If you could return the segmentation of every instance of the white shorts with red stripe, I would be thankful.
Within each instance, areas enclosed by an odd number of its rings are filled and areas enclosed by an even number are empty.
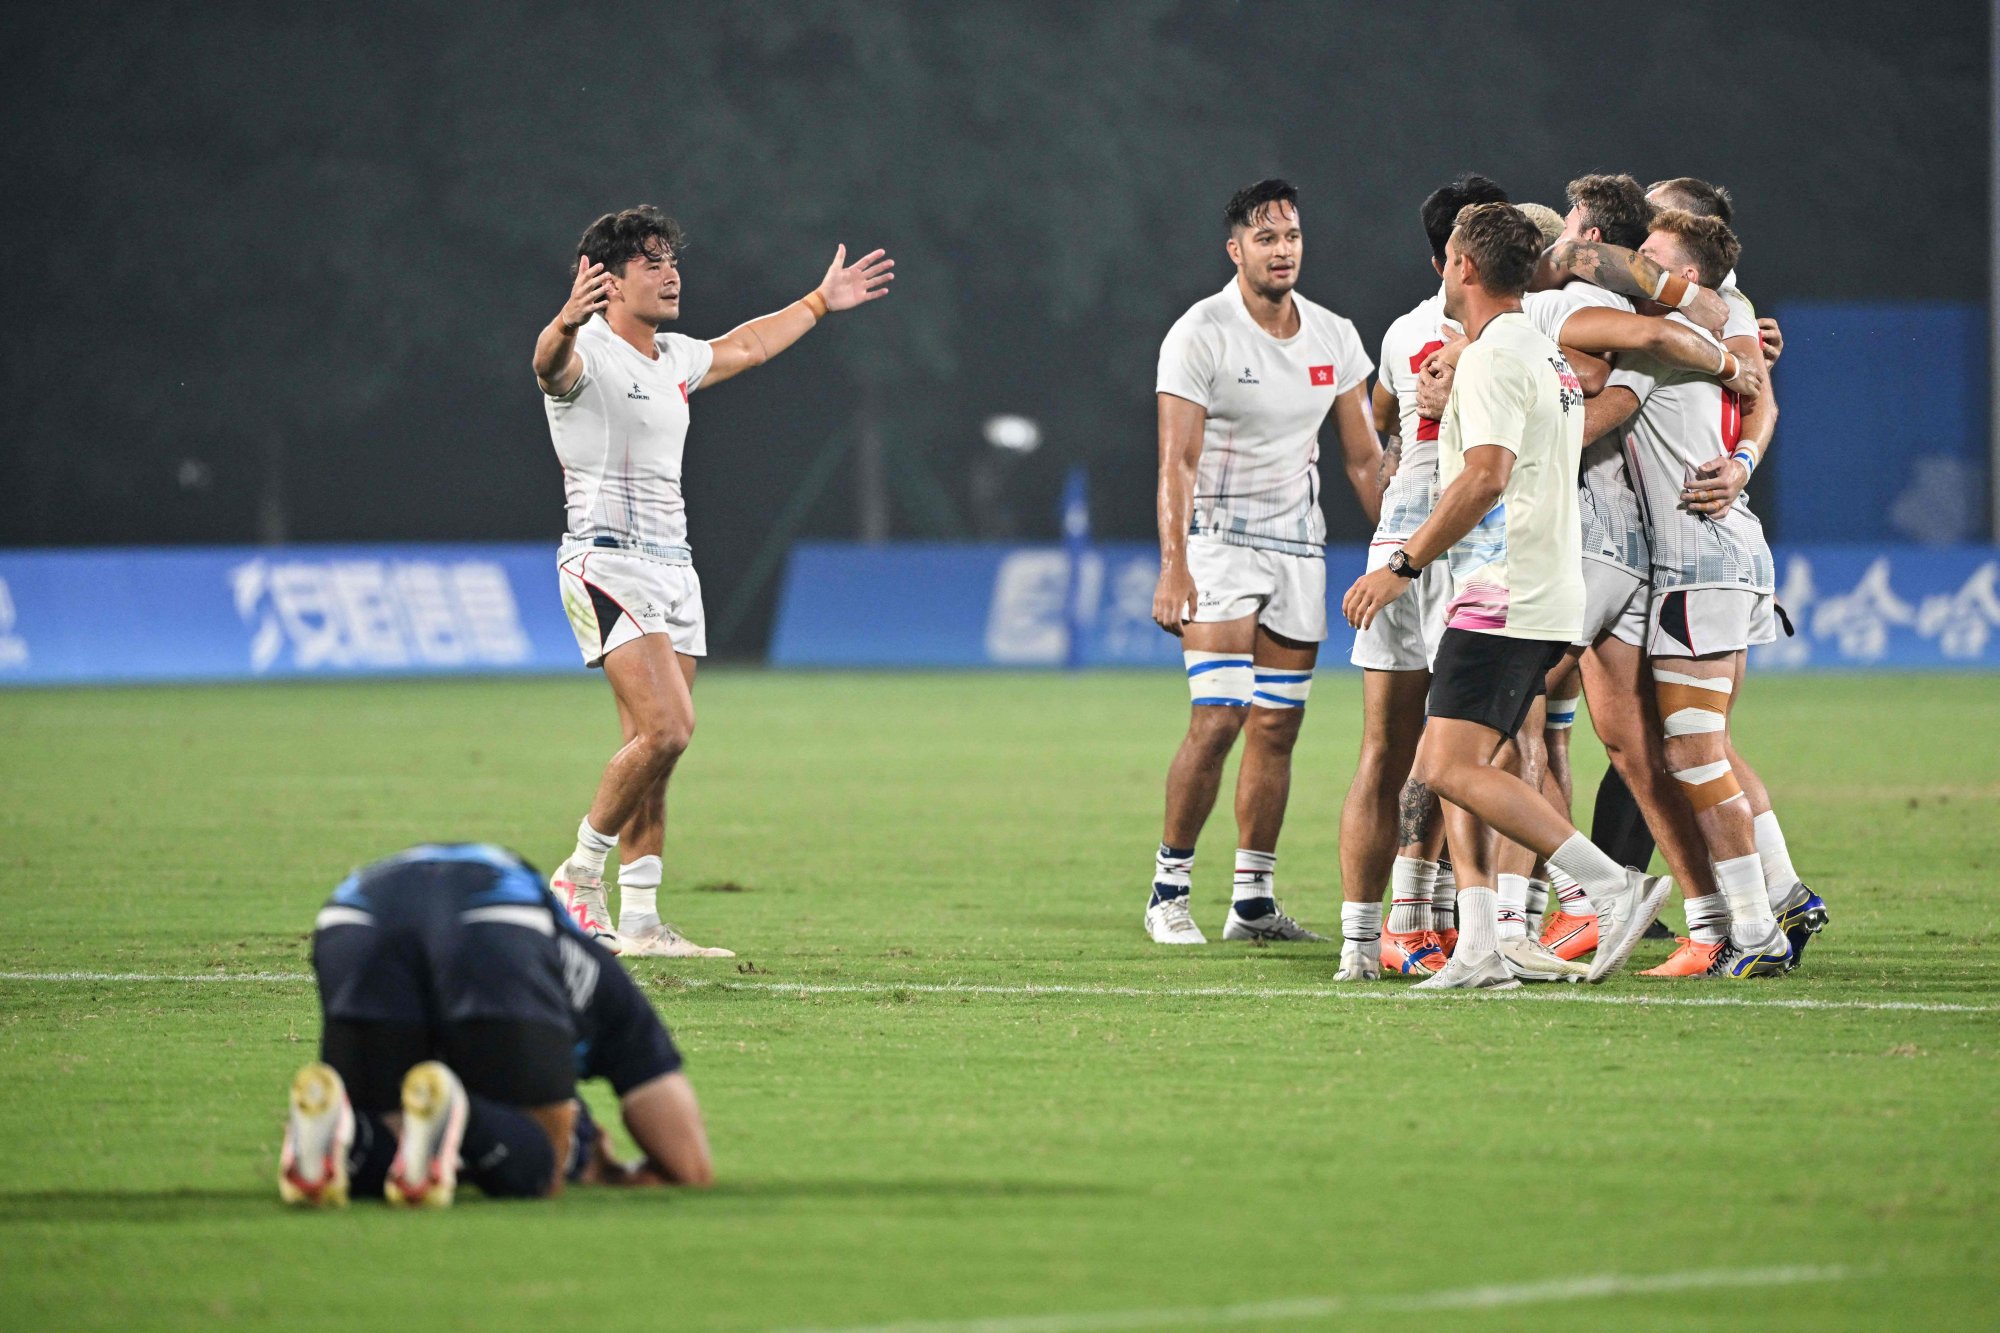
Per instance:
[[[1775,641],[1778,635],[1772,592],[1738,587],[1654,588],[1649,606],[1646,651],[1652,657],[1692,658],[1739,651]]]
[[[598,667],[611,651],[646,634],[666,634],[676,652],[692,656],[706,656],[705,623],[699,580],[691,564],[631,550],[565,542],[559,554],[559,579],[564,609],[587,667]]]

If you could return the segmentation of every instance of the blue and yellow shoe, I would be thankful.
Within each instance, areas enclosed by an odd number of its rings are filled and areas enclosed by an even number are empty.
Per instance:
[[[1747,947],[1738,945],[1733,938],[1726,940],[1706,974],[1711,977],[1742,979],[1783,975],[1791,969],[1792,953],[1785,934],[1774,926],[1765,939]]]
[[[1805,947],[1829,922],[1830,914],[1824,901],[1805,884],[1799,883],[1794,889],[1784,905],[1776,913],[1779,928],[1785,933],[1791,952],[1791,967],[1795,968],[1802,957]]]

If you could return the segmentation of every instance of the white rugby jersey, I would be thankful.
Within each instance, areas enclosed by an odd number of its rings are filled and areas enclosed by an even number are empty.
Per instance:
[[[1233,279],[1222,291],[1193,305],[1173,326],[1161,345],[1156,390],[1202,405],[1206,417],[1189,533],[1199,538],[1323,558],[1326,530],[1318,499],[1318,432],[1339,395],[1363,383],[1373,368],[1352,322],[1294,293],[1301,329],[1289,339],[1274,339],[1252,320]]]
[[[1383,497],[1374,541],[1399,543],[1411,537],[1432,512],[1438,492],[1437,480],[1439,421],[1422,417],[1417,410],[1418,369],[1429,355],[1443,346],[1442,326],[1460,327],[1444,315],[1443,288],[1392,323],[1382,338],[1379,381],[1397,397],[1402,455]]]
[[[616,335],[601,317],[593,316],[579,331],[575,345],[584,371],[570,393],[559,398],[543,395],[554,448],[564,469],[568,536],[585,539],[602,536],[669,545],[687,545],[687,526],[681,481],[684,447],[690,419],[689,395],[700,385],[713,360],[709,344],[674,332],[655,335],[658,358],[649,358]]]
[[[1649,551],[1638,499],[1628,478],[1620,439],[1614,434],[1585,445],[1579,469],[1579,503],[1583,557],[1617,565],[1643,577],[1649,574]],[[1572,281],[1556,290],[1526,294],[1522,307],[1539,330],[1560,345],[1562,327],[1572,312],[1593,306],[1631,312],[1635,309],[1628,299],[1583,281]]]
[[[1741,398],[1710,375],[1675,368],[1638,353],[1622,354],[1608,384],[1627,388],[1641,400],[1639,410],[1622,431],[1627,465],[1638,496],[1650,543],[1652,584],[1656,588],[1738,587],[1765,592],[1775,589],[1774,562],[1759,521],[1749,508],[1747,495],[1740,494],[1731,509],[1715,520],[1684,511],[1679,494],[1696,465],[1731,453],[1741,434]],[[1677,313],[1669,317],[1695,327]]]

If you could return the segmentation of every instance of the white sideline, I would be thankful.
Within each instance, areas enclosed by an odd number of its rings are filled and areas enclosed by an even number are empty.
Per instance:
[[[796,995],[833,995],[956,994],[1007,997],[1070,996],[1124,998],[1218,998],[1364,1000],[1419,1003],[1575,1003],[1662,1007],[1704,1007],[1956,1013],[2000,1012],[2000,1005],[1918,1001],[1882,1001],[1740,996],[1610,993],[1574,986],[1546,986],[1500,995],[1444,996],[1412,994],[1407,987],[1357,984],[1338,987],[1148,987],[1108,985],[856,982],[852,983],[803,983],[681,977],[677,983],[686,988],[764,991]],[[0,981],[52,983],[305,983],[314,980],[309,972],[277,972],[172,974],[80,971],[0,972]]]
[[[789,1333],[1094,1333],[1098,1331],[1325,1319],[1336,1315],[1448,1310],[1479,1310],[1571,1302],[1619,1296],[1842,1281],[1856,1275],[1844,1265],[1701,1270],[1651,1275],[1606,1275],[1392,1295],[1307,1297],[1216,1307],[1169,1308],[938,1321],[911,1321],[820,1329],[795,1329]]]

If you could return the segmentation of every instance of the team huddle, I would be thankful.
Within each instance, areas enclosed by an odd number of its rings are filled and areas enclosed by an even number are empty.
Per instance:
[[[1467,175],[1432,193],[1420,210],[1440,287],[1387,329],[1378,372],[1351,322],[1296,293],[1303,248],[1297,192],[1275,179],[1239,191],[1226,208],[1233,280],[1177,321],[1162,344],[1157,383],[1161,568],[1153,616],[1183,643],[1192,720],[1172,764],[1145,928],[1161,944],[1205,944],[1189,906],[1196,844],[1240,735],[1234,886],[1223,938],[1326,942],[1279,908],[1274,876],[1292,764],[1328,615],[1318,433],[1331,416],[1347,481],[1375,527],[1366,571],[1341,598],[1363,674],[1363,748],[1341,817],[1341,980],[1416,975],[1419,989],[1504,989],[1535,981],[1604,980],[1622,967],[1678,883],[1690,933],[1652,976],[1751,978],[1790,971],[1828,913],[1796,875],[1766,789],[1730,739],[1748,649],[1777,635],[1772,554],[1741,490],[1772,441],[1780,334],[1737,290],[1728,194],[1703,182],[1593,175],[1571,183],[1568,214],[1510,202],[1493,182]],[[707,342],[660,330],[680,315],[679,226],[645,206],[600,218],[581,237],[569,300],[539,336],[532,361],[566,486],[568,529],[557,556],[559,591],[584,661],[610,683],[623,733],[565,859],[548,882],[511,852],[478,843],[414,847],[353,874],[320,910],[312,943],[323,1017],[321,1057],[296,1076],[280,1163],[280,1195],[298,1205],[344,1204],[357,1191],[413,1207],[449,1204],[461,1173],[490,1195],[539,1197],[574,1184],[707,1184],[712,1177],[704,1124],[669,1033],[613,956],[731,957],[685,938],[658,913],[667,784],[694,731],[693,683],[707,644],[680,483],[691,393],[765,363],[830,315],[886,296],[894,265],[878,250],[849,265],[842,247],[819,285],[799,301]],[[1567,741],[1580,694],[1613,762],[1598,812],[1629,807],[1625,834],[1601,846],[1572,825]],[[584,1078],[607,1079],[643,1158],[620,1163],[574,1091]],[[1643,874],[1656,841],[1673,877]],[[605,882],[615,874],[621,909],[613,925]]]
[[[1341,598],[1363,674],[1363,747],[1341,816],[1342,980],[1419,975],[1419,990],[1510,988],[1534,981],[1604,980],[1622,967],[1678,882],[1690,933],[1650,976],[1748,978],[1789,972],[1827,920],[1826,904],[1799,880],[1766,789],[1730,739],[1749,649],[1778,635],[1772,555],[1742,489],[1770,445],[1777,411],[1769,379],[1783,339],[1738,290],[1729,194],[1693,177],[1642,187],[1631,176],[1589,175],[1570,183],[1567,213],[1512,203],[1494,182],[1469,174],[1432,193],[1420,210],[1440,288],[1388,328],[1376,381],[1353,324],[1295,293],[1303,250],[1297,192],[1275,179],[1239,191],[1226,210],[1235,282],[1190,310],[1164,340],[1158,373],[1161,567],[1154,619],[1182,639],[1192,702],[1190,728],[1172,764],[1145,928],[1158,943],[1204,944],[1189,905],[1195,845],[1238,732],[1245,738],[1235,801],[1239,840],[1224,939],[1321,940],[1280,910],[1273,881],[1294,745],[1325,625],[1324,523],[1317,507],[1318,426],[1333,417],[1349,482],[1375,527],[1367,570]],[[1613,762],[1598,814],[1629,804],[1628,834],[1601,848],[1572,825],[1568,741],[1580,694]],[[1642,873],[1656,841],[1673,877]]]

